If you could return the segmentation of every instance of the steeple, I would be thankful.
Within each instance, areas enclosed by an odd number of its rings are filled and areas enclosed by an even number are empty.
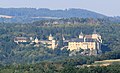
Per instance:
[[[53,37],[51,33],[48,38],[48,40],[53,40]]]
[[[36,42],[34,43],[38,43],[39,41],[37,37],[36,37],[34,41]]]
[[[79,36],[79,38],[82,38],[80,39],[84,38],[84,36],[82,32],[81,32]]]
[[[49,37],[52,37],[52,34],[50,34]]]
[[[94,39],[98,39],[99,35],[97,33],[95,28],[92,35],[93,40]]]
[[[83,35],[82,31],[80,34],[81,35]]]
[[[94,30],[92,36],[93,39],[97,39],[98,41],[102,43],[102,40],[101,35],[96,32],[96,30]]]
[[[64,35],[62,35],[62,39],[64,42],[65,38]]]

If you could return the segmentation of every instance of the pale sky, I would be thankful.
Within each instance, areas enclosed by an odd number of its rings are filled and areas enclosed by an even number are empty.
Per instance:
[[[0,7],[3,8],[1,7],[8,8],[12,8],[10,7],[15,8],[19,8],[24,7],[31,8],[29,7],[34,8],[44,8],[57,9],[61,9],[76,8],[85,9],[97,12],[103,14],[110,16],[120,16],[120,0],[0,0]]]

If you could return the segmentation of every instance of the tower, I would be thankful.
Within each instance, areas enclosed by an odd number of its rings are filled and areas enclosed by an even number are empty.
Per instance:
[[[65,38],[62,34],[62,39],[64,42]]]
[[[101,44],[102,42],[102,40],[101,35],[96,32],[96,31],[95,29],[92,35],[92,38],[98,40]]]
[[[96,51],[99,53],[101,53],[101,46],[102,40],[101,35],[96,32],[96,31],[95,29],[92,35],[92,38],[96,40],[97,40],[96,43]]]
[[[53,40],[53,38],[51,34],[50,34],[48,38],[48,40],[51,40],[49,41]]]
[[[81,32],[79,36],[80,39],[83,39],[84,37],[83,33]]]
[[[56,40],[52,40],[52,46],[51,44],[53,50],[54,49],[56,48]]]
[[[36,44],[40,43],[39,42],[38,38],[36,37],[34,41],[35,41]]]
[[[97,34],[96,30],[94,30],[92,36],[93,39],[98,39],[99,35]]]

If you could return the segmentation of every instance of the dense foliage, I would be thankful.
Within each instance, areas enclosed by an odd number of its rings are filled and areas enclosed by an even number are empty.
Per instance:
[[[51,20],[32,22],[34,23],[28,23],[24,24],[18,23],[0,23],[0,73],[119,73],[120,71],[119,66],[120,68],[120,65],[118,64],[116,65],[115,63],[109,66],[105,66],[99,67],[101,66],[89,67],[81,67],[83,66],[77,67],[77,65],[90,64],[91,64],[95,61],[110,59],[120,59],[120,24],[116,22],[113,22],[109,20],[103,19],[81,18],[71,18],[69,19]],[[38,39],[46,40],[48,37],[50,33],[57,39],[60,40],[59,38],[62,37],[59,35],[63,34],[66,39],[77,38],[81,31],[85,34],[92,34],[95,29],[100,35],[101,33],[103,41],[102,46],[102,50],[103,54],[95,56],[89,56],[81,55],[73,56],[69,56],[70,51],[66,49],[64,49],[56,48],[55,50],[49,49],[40,44],[39,48],[29,44],[19,44],[14,43],[13,39],[17,36],[31,37],[36,38],[34,37],[38,37]],[[55,24],[57,23],[54,24],[56,21],[60,23]]]
[[[1,64],[8,64],[15,63],[13,64],[24,63],[37,63],[41,61],[62,61],[66,64],[70,64],[65,62],[64,62],[65,60],[69,62],[70,61],[75,61],[73,65],[80,64],[88,63],[92,63],[94,60],[98,60],[119,58],[119,51],[116,53],[105,54],[99,59],[97,58],[86,57],[82,56],[76,57],[68,57],[70,51],[65,49],[61,50],[58,48],[54,50],[49,49],[45,47],[44,48],[42,44],[40,47],[35,47],[31,45],[22,44],[18,45],[17,44],[13,42],[14,37],[18,36],[33,37],[33,38],[38,37],[38,39],[42,39],[46,40],[48,37],[50,33],[56,38],[59,39],[59,37],[62,33],[64,35],[66,39],[77,38],[81,31],[85,34],[92,34],[95,28],[97,32],[102,35],[103,42],[102,47],[103,54],[104,53],[107,51],[110,51],[119,50],[120,45],[120,24],[116,23],[109,23],[109,20],[99,19],[93,20],[95,19],[90,19],[86,18],[84,19],[74,18],[70,18],[72,19],[68,19],[56,20],[62,22],[62,21],[66,22],[63,24],[53,24],[53,23],[49,25],[42,25],[46,22],[52,22],[52,20],[48,21],[41,21],[30,23],[23,24],[19,23],[0,23],[0,61]],[[71,22],[73,21],[78,21],[81,22],[76,24],[70,23],[66,23],[67,22]],[[78,61],[82,60],[81,63]]]
[[[82,67],[68,66],[63,66],[60,64],[53,63],[55,64],[51,63],[38,63],[40,64],[36,64],[26,65],[28,64],[22,65],[15,65],[3,66],[5,67],[1,66],[0,69],[0,73],[119,73],[120,71],[120,64],[114,64],[113,66],[113,64],[109,66],[98,66],[84,67],[80,66]]]

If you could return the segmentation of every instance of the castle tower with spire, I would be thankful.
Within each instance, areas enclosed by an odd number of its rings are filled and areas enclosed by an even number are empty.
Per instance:
[[[62,39],[64,42],[65,38],[64,35],[62,35]]]
[[[96,31],[95,29],[92,35],[92,38],[95,39],[96,39],[100,42],[102,43],[102,40],[101,35],[96,32]]]
[[[93,39],[97,39],[98,37],[98,32],[97,34],[96,30],[94,30],[92,36]]]
[[[81,32],[79,36],[80,39],[83,39],[84,37],[83,33]]]
[[[92,55],[93,55],[101,53],[101,46],[102,40],[101,35],[96,32],[96,30],[94,30],[93,34],[85,35],[81,32],[79,36],[79,38],[74,39],[76,38],[71,39],[68,43],[68,49],[70,49],[70,51],[80,49],[84,49],[82,50],[90,49],[88,50],[92,53],[88,53]]]
[[[52,41],[53,40],[53,36],[50,34],[48,38],[48,40]]]
[[[38,38],[36,37],[34,41],[35,41],[36,44],[40,43],[39,42]]]
[[[92,35],[92,38],[97,40],[99,42],[96,42],[96,50],[99,50],[96,52],[101,53],[101,49],[100,51],[101,47],[102,39],[100,34],[97,33],[95,29]]]

